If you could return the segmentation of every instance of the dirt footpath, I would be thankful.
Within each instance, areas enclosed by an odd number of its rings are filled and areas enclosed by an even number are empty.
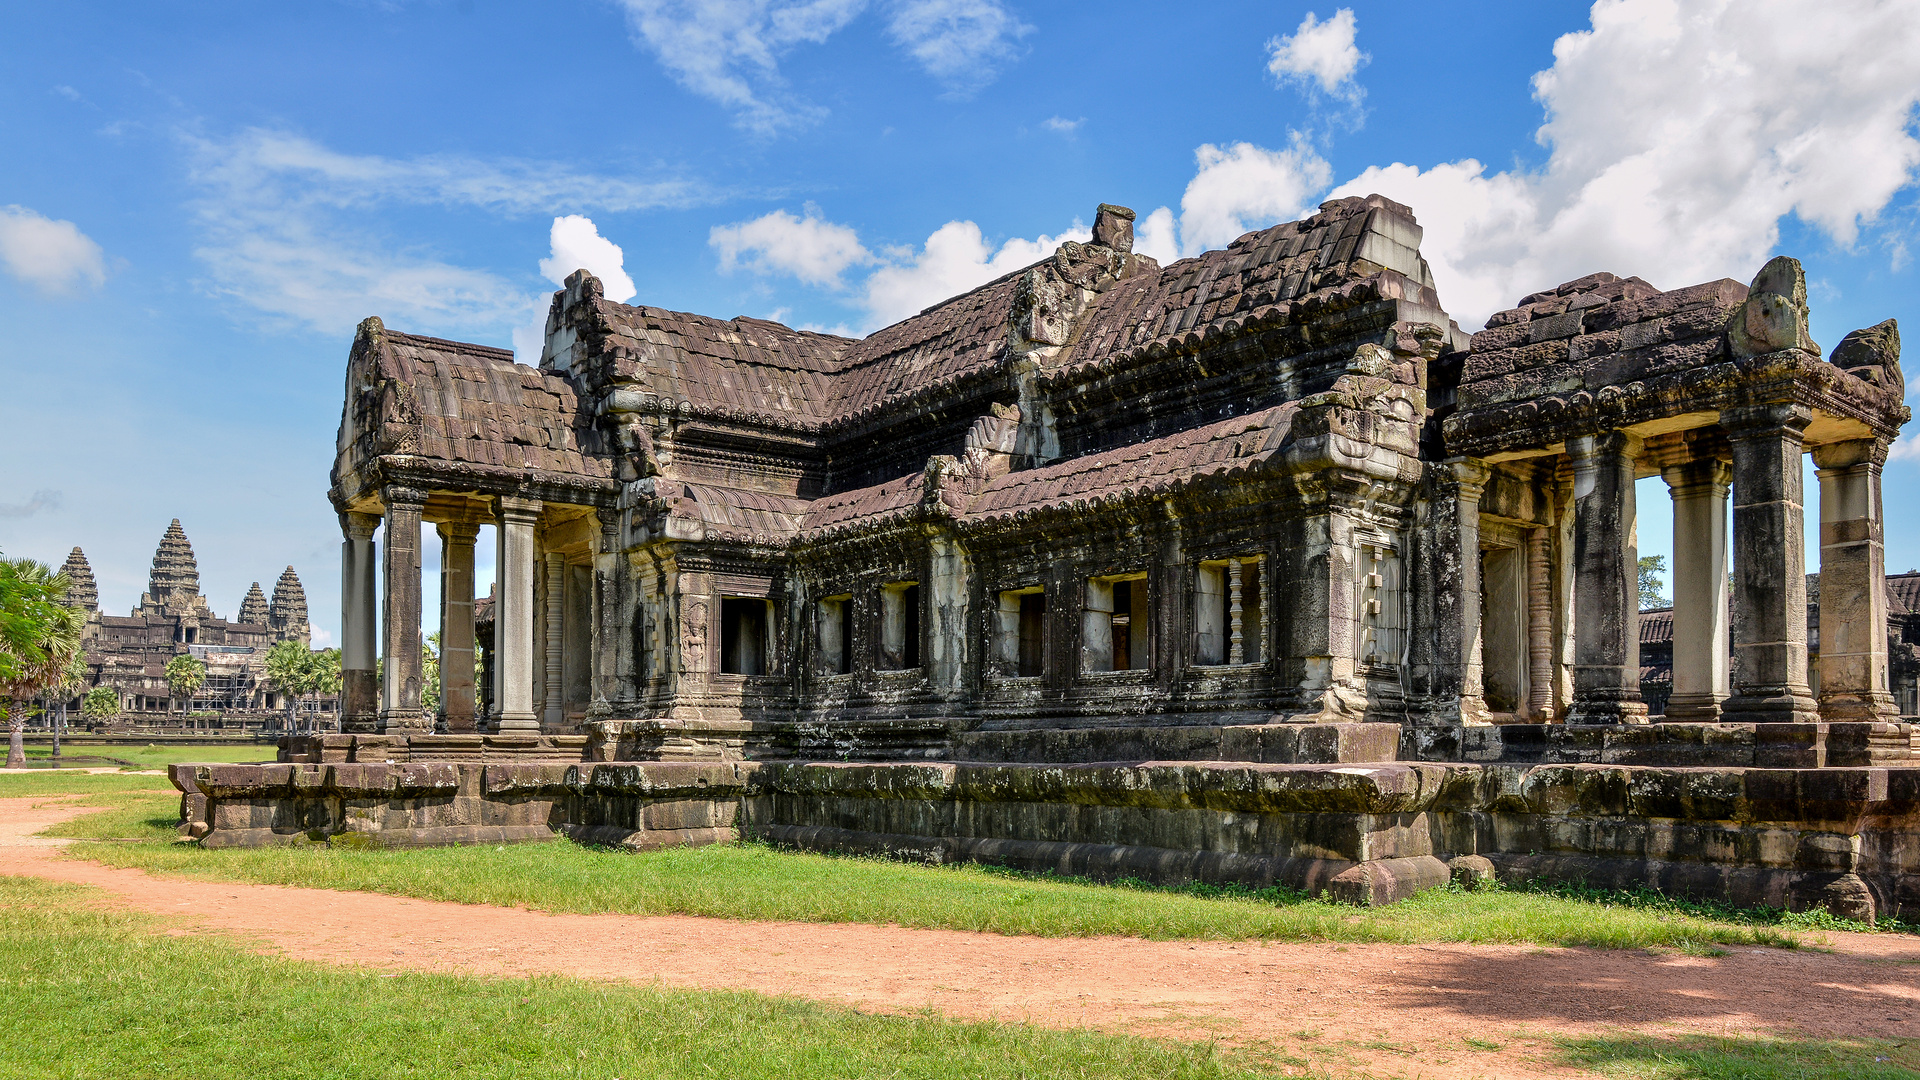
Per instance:
[[[552,974],[792,995],[889,1013],[935,1008],[947,1014],[1236,1043],[1267,1042],[1336,1072],[1354,1068],[1389,1076],[1520,1077],[1580,1075],[1545,1063],[1549,1036],[1627,1033],[1920,1038],[1920,938],[1826,934],[1833,953],[1739,947],[1723,958],[1525,946],[1428,946],[1154,942],[1125,938],[1050,939],[853,924],[742,922],[708,918],[557,914],[333,891],[171,879],[63,857],[58,843],[30,835],[80,811],[58,798],[0,799],[0,872],[99,886],[130,908],[177,917],[186,925],[245,934],[296,958],[383,968],[506,976]]]

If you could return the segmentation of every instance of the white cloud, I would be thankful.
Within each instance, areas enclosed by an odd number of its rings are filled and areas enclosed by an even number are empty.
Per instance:
[[[22,519],[31,517],[44,510],[56,510],[61,507],[63,496],[61,491],[50,489],[35,490],[28,502],[17,504],[0,504],[0,518]]]
[[[70,221],[50,219],[26,207],[9,205],[0,207],[0,263],[10,275],[47,293],[65,293],[84,283],[97,287],[104,283],[105,267],[101,247]]]
[[[1180,254],[1192,256],[1206,249],[1225,245],[1251,229],[1299,217],[1318,204],[1315,194],[1331,181],[1331,166],[1296,132],[1291,146],[1278,152],[1243,142],[1224,147],[1205,143],[1194,151],[1198,168],[1183,196],[1176,230],[1173,212],[1164,206],[1150,213],[1137,233],[1136,249],[1165,263]]]
[[[1423,246],[1449,310],[1470,327],[1529,291],[1599,270],[1638,275],[1669,288],[1724,276],[1746,280],[1778,243],[1780,218],[1795,213],[1847,247],[1917,172],[1920,150],[1912,126],[1920,94],[1920,9],[1907,3],[1842,0],[1811,6],[1784,0],[1600,0],[1592,8],[1592,29],[1563,36],[1554,45],[1555,64],[1533,80],[1547,117],[1537,136],[1551,155],[1541,170],[1489,173],[1479,161],[1465,160],[1423,170],[1403,164],[1372,168],[1334,191],[1334,196],[1378,192],[1413,206],[1426,232]]]
[[[889,23],[889,35],[912,55],[928,73],[961,93],[992,81],[999,64],[1015,57],[1017,40],[1033,30],[997,0],[895,0]]]
[[[1043,127],[1050,131],[1062,134],[1071,134],[1077,131],[1085,122],[1086,118],[1082,117],[1072,120],[1068,120],[1058,116],[1054,116],[1041,123]]]
[[[550,256],[539,263],[540,274],[558,285],[563,285],[567,276],[577,269],[586,269],[600,279],[606,298],[623,303],[636,296],[637,290],[629,275],[624,270],[624,254],[619,246],[602,237],[591,219],[578,215],[555,217],[550,232]]]
[[[1330,18],[1321,22],[1313,12],[1308,12],[1293,35],[1274,37],[1268,41],[1268,71],[1281,82],[1295,82],[1307,87],[1310,93],[1316,91],[1356,105],[1365,92],[1352,79],[1358,68],[1370,58],[1355,45],[1357,21],[1352,9],[1341,8]]]
[[[739,127],[764,135],[817,122],[827,110],[793,96],[779,71],[780,58],[798,46],[823,43],[867,9],[869,0],[622,0],[635,39],[686,89],[728,108]],[[960,92],[990,81],[998,64],[1014,56],[1017,39],[1031,30],[997,0],[890,0],[887,33],[932,76]]]
[[[870,329],[885,326],[912,315],[937,302],[968,291],[991,280],[1047,257],[1064,241],[1088,242],[1092,233],[1078,221],[1059,235],[1009,239],[996,250],[986,241],[979,227],[972,221],[950,221],[930,235],[920,251],[907,250],[894,253],[896,260],[874,271],[866,281],[864,305],[868,312]]]
[[[210,270],[210,288],[274,317],[333,333],[343,332],[369,314],[379,314],[403,327],[471,335],[481,327],[506,327],[545,307],[544,296],[492,271],[465,267],[430,251],[396,244],[381,235],[375,211],[396,205],[475,208],[502,214],[588,209],[623,211],[694,203],[705,193],[683,181],[648,182],[586,174],[542,163],[433,156],[405,160],[339,153],[297,135],[251,130],[229,140],[188,140],[193,159],[190,178],[204,192],[194,207],[204,236],[196,254]]]
[[[822,219],[815,208],[808,206],[805,217],[798,217],[784,210],[776,210],[754,220],[711,228],[709,243],[719,254],[722,272],[730,272],[742,265],[759,274],[788,274],[810,285],[838,288],[842,285],[841,275],[851,266],[873,263],[874,257],[861,243],[854,229]]]

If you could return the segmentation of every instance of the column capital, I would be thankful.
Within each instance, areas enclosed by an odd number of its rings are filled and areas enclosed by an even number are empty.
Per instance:
[[[1798,402],[1776,402],[1758,405],[1736,407],[1721,411],[1721,426],[1733,441],[1763,437],[1779,432],[1790,432],[1797,440],[1812,420],[1811,408]]]
[[[1724,499],[1731,488],[1733,469],[1730,461],[1713,458],[1697,458],[1691,460],[1665,465],[1661,470],[1661,476],[1669,488],[1672,497],[1677,499],[1708,494]]]
[[[497,516],[502,521],[531,525],[537,524],[543,509],[543,503],[539,500],[522,499],[502,496],[498,499]]]
[[[1460,457],[1447,460],[1447,474],[1451,479],[1460,498],[1476,502],[1482,494],[1493,472],[1492,466],[1480,458]]]
[[[435,522],[435,528],[444,543],[471,545],[476,542],[481,526],[479,522],[467,520]]]
[[[1884,466],[1891,445],[1889,440],[1882,437],[1867,438],[1824,444],[1812,448],[1811,453],[1816,467],[1823,472],[1829,470],[1843,470],[1866,464],[1879,468]]]
[[[429,493],[423,489],[397,484],[390,484],[381,488],[382,502],[391,510],[403,507],[423,508],[429,497]]]
[[[381,521],[380,515],[355,512],[347,512],[339,515],[340,521],[344,536],[348,539],[359,542],[366,542],[371,540]]]

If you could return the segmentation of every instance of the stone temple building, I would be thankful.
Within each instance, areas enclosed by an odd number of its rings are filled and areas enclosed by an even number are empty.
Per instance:
[[[257,726],[280,723],[286,703],[264,678],[264,656],[273,645],[287,639],[309,644],[311,636],[305,590],[291,565],[278,577],[270,602],[255,581],[241,602],[235,620],[224,620],[215,615],[200,590],[197,561],[179,520],[173,519],[159,543],[152,563],[148,589],[126,618],[101,613],[93,571],[81,548],[75,546],[61,569],[73,582],[68,601],[88,612],[83,636],[88,674],[86,689],[106,685],[119,692],[123,722],[147,726],[174,726],[190,722],[199,727]],[[166,663],[175,655],[191,653],[209,668],[203,685],[190,700],[172,698],[165,676]],[[330,725],[334,703],[328,698],[317,703]]]
[[[288,741],[283,766],[178,768],[188,834],[212,843],[273,843],[361,832],[398,844],[571,836],[639,845],[755,835],[807,846],[974,858],[1082,872],[1273,881],[1379,901],[1464,871],[1661,883],[1738,900],[1920,911],[1906,829],[1920,826],[1920,770],[1890,689],[1879,470],[1908,413],[1891,319],[1823,350],[1811,340],[1801,265],[1778,257],[1753,277],[1667,289],[1599,272],[1529,294],[1469,335],[1448,314],[1412,209],[1375,196],[1349,198],[1168,267],[1132,251],[1133,212],[1101,205],[1091,238],[860,340],[612,302],[584,270],[554,296],[537,367],[499,349],[402,333],[368,318],[353,341],[330,496],[343,523],[343,735]],[[1640,686],[1635,480],[1663,478],[1676,519],[1670,698],[1654,724]],[[420,548],[428,524],[442,544],[443,715],[419,711]],[[484,524],[497,544],[487,695],[472,688],[473,548]],[[1807,544],[1821,566],[1819,690],[1809,682]],[[1804,499],[1819,499],[1820,536],[1802,536]],[[1801,490],[1805,454],[1818,465],[1819,492]]]

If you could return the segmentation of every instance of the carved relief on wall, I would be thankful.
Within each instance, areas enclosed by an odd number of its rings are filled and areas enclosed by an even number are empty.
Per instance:
[[[693,599],[687,603],[681,632],[683,670],[689,672],[701,672],[707,670],[706,661],[709,612],[708,605],[704,599]]]

